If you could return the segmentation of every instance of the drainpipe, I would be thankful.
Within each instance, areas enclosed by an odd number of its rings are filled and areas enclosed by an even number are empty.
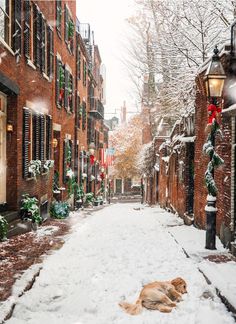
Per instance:
[[[234,218],[235,212],[235,185],[234,187],[235,179],[235,154],[236,150],[235,135],[235,117],[232,117],[231,120],[232,133],[232,137],[233,141],[232,140],[231,159],[231,216],[230,229],[233,234],[235,230],[235,216]]]

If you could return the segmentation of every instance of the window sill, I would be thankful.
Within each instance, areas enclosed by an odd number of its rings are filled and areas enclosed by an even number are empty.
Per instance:
[[[30,59],[27,59],[27,65],[29,66],[34,70],[38,69],[36,67]]]
[[[14,56],[15,56],[15,53],[14,52],[8,44],[0,37],[0,42],[4,47],[5,48]]]
[[[49,82],[51,81],[49,77],[43,72],[42,74],[45,79]]]

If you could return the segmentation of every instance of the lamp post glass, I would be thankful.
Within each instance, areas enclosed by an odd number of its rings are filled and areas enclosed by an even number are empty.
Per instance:
[[[207,96],[212,98],[218,97],[222,97],[222,95],[224,84],[226,77],[223,66],[222,65],[220,61],[219,54],[218,56],[219,51],[217,47],[217,45],[214,50],[214,54],[205,74],[205,79],[207,94]]]

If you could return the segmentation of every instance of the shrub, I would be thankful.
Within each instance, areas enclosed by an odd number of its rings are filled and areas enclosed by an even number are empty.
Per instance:
[[[6,239],[6,237],[8,229],[8,223],[6,219],[2,216],[0,214],[0,241],[2,241]]]
[[[90,193],[85,194],[85,203],[90,204],[94,202],[94,195],[91,191]]]
[[[52,203],[50,209],[50,213],[51,217],[58,219],[63,219],[69,216],[70,206],[68,202],[66,202],[56,201]]]
[[[31,219],[33,223],[41,224],[42,222],[42,218],[40,214],[38,204],[38,200],[34,197],[29,197],[28,193],[27,195],[26,193],[24,196],[23,194],[23,198],[21,201],[22,206],[21,209],[22,213],[22,217],[23,219],[27,218]]]

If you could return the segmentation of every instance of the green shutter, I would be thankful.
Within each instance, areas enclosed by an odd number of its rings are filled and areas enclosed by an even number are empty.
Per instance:
[[[68,33],[69,17],[67,5],[65,3],[64,10],[64,28],[65,26],[64,35],[65,42],[68,42]]]
[[[56,0],[56,27],[59,33],[61,33],[61,25],[62,9],[62,5],[61,0]]]
[[[66,68],[64,69],[65,73],[65,85],[64,90],[65,88],[64,99],[64,106],[67,111],[69,107],[68,102],[68,93],[69,77],[69,72]]]

